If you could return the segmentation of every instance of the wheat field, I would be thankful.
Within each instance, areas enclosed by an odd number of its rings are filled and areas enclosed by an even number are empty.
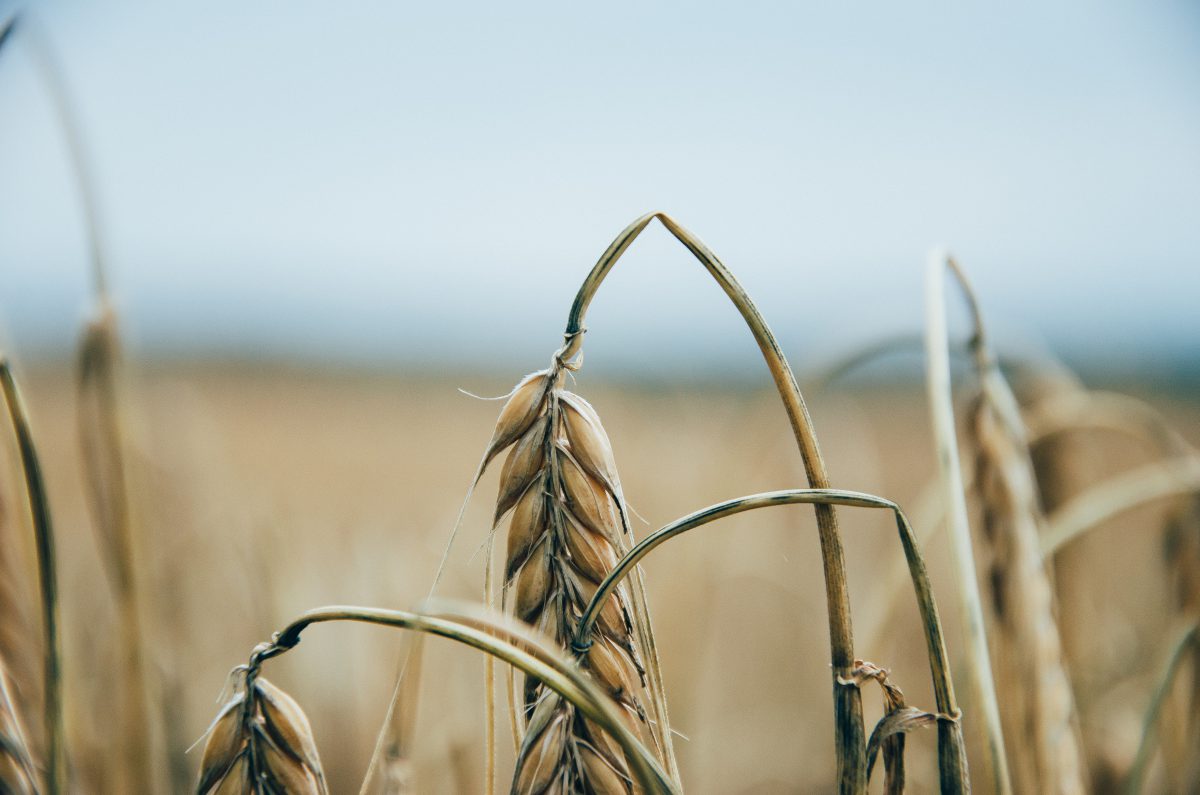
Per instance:
[[[176,790],[193,787],[201,749],[183,752],[205,733],[231,669],[289,618],[323,603],[410,607],[424,596],[498,408],[459,393],[504,394],[512,382],[470,373],[456,379],[212,365],[133,366],[127,386],[137,522],[158,572],[146,606],[156,698],[170,705],[153,735]],[[832,791],[833,752],[819,552],[811,507],[795,505],[734,517],[670,545],[646,562],[646,578],[659,640],[683,781],[691,792]],[[804,477],[777,400],[767,386],[632,388],[582,374],[576,387],[603,413],[639,536],[682,514],[729,497],[795,485]],[[1161,501],[1104,526],[1072,550],[1088,612],[1085,621],[1065,621],[1082,719],[1097,782],[1117,782],[1132,762],[1144,709],[1173,628],[1159,529],[1172,501]],[[68,731],[76,780],[83,791],[120,791],[112,684],[119,672],[114,610],[84,504],[69,366],[31,366],[26,386],[60,535]],[[356,790],[385,714],[402,645],[392,632],[370,627],[330,625],[308,633],[298,651],[274,664],[271,677],[302,704],[312,722],[332,792]],[[919,504],[936,471],[922,396],[918,388],[874,387],[810,393],[811,410],[836,485],[890,496],[907,509],[915,525],[926,520]],[[416,792],[479,792],[483,774],[482,660],[468,651],[434,640],[428,644],[412,756]],[[842,518],[855,626],[866,630],[891,601],[898,602],[878,638],[856,637],[858,655],[887,668],[912,704],[933,703],[915,604],[908,592],[880,595],[884,574],[901,553],[888,516],[849,510]],[[486,476],[465,515],[462,541],[448,565],[445,593],[478,600],[483,573],[481,553],[498,474]],[[1105,475],[1153,458],[1121,439],[1094,433],[1086,440],[1088,461]],[[935,732],[910,734],[908,776],[913,792],[936,787]],[[961,659],[944,541],[925,550],[949,630],[951,660]],[[1197,405],[1162,394],[1149,396],[1193,442],[1200,442]],[[868,726],[883,712],[877,696],[864,697]],[[968,722],[969,757],[978,756],[979,737]],[[511,770],[512,745],[504,741],[500,764]],[[10,460],[7,499],[17,492]]]

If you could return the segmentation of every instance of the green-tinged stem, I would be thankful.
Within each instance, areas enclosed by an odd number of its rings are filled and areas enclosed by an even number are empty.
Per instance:
[[[1012,789],[986,635],[981,596],[979,592],[954,420],[944,286],[945,271],[952,261],[940,251],[929,258],[926,273],[926,322],[927,388],[948,525],[951,536],[961,613],[964,624],[964,644],[967,658],[965,668],[969,673],[976,702],[982,714],[987,752],[987,766],[991,774],[993,791],[1001,795],[1010,795]],[[982,343],[982,330],[977,321],[974,343]],[[968,301],[974,306],[969,292]]]
[[[46,787],[50,795],[58,795],[67,791],[67,782],[61,686],[61,652],[59,635],[57,573],[54,535],[46,490],[26,410],[7,359],[0,357],[0,384],[20,450],[35,535],[41,596],[44,643],[44,706],[46,741]]]
[[[774,506],[804,504],[882,509],[893,511],[908,565],[927,641],[927,648],[937,708],[941,714],[953,717],[959,715],[940,619],[926,567],[910,525],[898,505],[887,499],[860,492],[830,489],[791,489],[757,494],[725,501],[685,516],[647,536],[623,557],[599,586],[581,619],[575,645],[580,648],[590,645],[590,635],[601,608],[619,585],[649,553],[670,539],[719,519],[747,511]],[[969,792],[967,764],[960,725],[957,720],[941,720],[939,724],[939,763],[941,791],[945,793]]]
[[[1178,640],[1173,647],[1144,717],[1141,736],[1137,753],[1126,782],[1125,791],[1128,795],[1137,795],[1141,792],[1144,783],[1145,773],[1153,746],[1160,712],[1188,649],[1195,645],[1200,637],[1200,624],[1193,624]]]
[[[631,732],[617,713],[613,704],[579,668],[549,648],[522,639],[520,646],[497,637],[495,633],[510,631],[503,627],[482,630],[457,621],[411,612],[352,606],[331,606],[310,610],[290,623],[273,638],[272,642],[256,654],[251,667],[292,648],[300,641],[301,633],[312,624],[334,621],[353,621],[408,629],[447,638],[485,652],[537,678],[569,701],[608,732],[620,744],[639,786],[650,795],[668,795],[677,792],[667,774],[661,769],[651,753]]]
[[[587,276],[574,301],[567,324],[562,359],[570,359],[580,354],[587,308],[604,278],[640,233],[656,218],[697,258],[734,304],[755,338],[773,378],[792,427],[803,461],[809,485],[819,489],[828,488],[829,481],[809,414],[793,373],[777,341],[753,302],[732,274],[707,246],[665,213],[653,212],[638,218],[613,241]],[[865,740],[860,694],[857,688],[846,688],[837,683],[848,676],[854,663],[852,625],[843,551],[835,513],[831,505],[818,503],[815,507],[825,579],[832,667],[838,788],[841,795],[858,795],[866,790]]]

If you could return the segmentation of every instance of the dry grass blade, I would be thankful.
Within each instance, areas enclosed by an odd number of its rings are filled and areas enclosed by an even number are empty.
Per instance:
[[[511,446],[502,470],[495,515],[497,525],[511,513],[504,568],[503,591],[518,618],[537,628],[565,649],[576,636],[577,622],[595,589],[627,546],[630,536],[623,499],[609,440],[592,406],[561,386],[566,367],[557,357],[555,368],[526,377],[502,410],[485,462]],[[526,678],[522,709],[531,722],[520,748],[514,782],[517,791],[539,793],[554,785],[564,791],[629,792],[633,781],[622,757],[611,749],[570,702],[547,694],[540,680]],[[594,643],[576,649],[582,665],[662,750],[663,744],[657,720],[648,720],[643,696],[648,683],[635,631],[629,592],[623,588],[611,596]]]
[[[308,719],[295,701],[281,690],[257,674],[252,665],[244,674],[240,692],[225,705],[209,731],[203,755],[197,791],[198,795],[327,795],[326,783]]]
[[[938,251],[929,256],[926,271],[926,381],[946,515],[951,536],[963,629],[966,658],[965,667],[971,680],[975,701],[981,713],[987,753],[986,760],[994,792],[1009,795],[1013,790],[1009,770],[993,672],[991,667],[982,601],[980,596],[956,435],[949,360],[949,348],[944,291],[945,271],[950,261],[946,253]]]
[[[903,692],[889,680],[889,671],[869,662],[859,660],[848,683],[860,686],[867,681],[874,681],[881,689],[884,705],[884,715],[872,731],[867,746],[868,779],[871,774],[878,756],[882,752],[885,770],[884,792],[888,795],[900,795],[905,790],[905,773],[904,762],[905,734],[910,731],[937,725],[938,715],[906,706]],[[956,721],[957,717],[947,716],[948,720]]]
[[[32,515],[37,556],[42,615],[43,645],[43,716],[46,739],[47,791],[52,795],[67,792],[67,770],[63,720],[61,658],[56,553],[53,528],[43,476],[27,413],[7,358],[0,357],[0,387],[20,453],[30,511]]]

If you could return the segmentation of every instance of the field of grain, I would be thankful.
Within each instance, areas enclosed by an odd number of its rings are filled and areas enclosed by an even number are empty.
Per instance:
[[[503,395],[515,380],[465,374],[453,379],[260,367],[134,365],[126,382],[137,525],[155,575],[145,604],[156,703],[166,706],[153,735],[176,792],[193,787],[201,749],[185,750],[204,735],[233,668],[285,621],[312,607],[335,603],[411,608],[424,596],[499,407],[460,394]],[[645,566],[684,783],[695,793],[833,791],[833,743],[821,567],[812,508],[792,505],[730,518],[660,548]],[[583,374],[575,386],[603,415],[640,536],[682,514],[736,495],[803,485],[803,471],[777,398],[765,381],[760,388],[628,387]],[[1163,564],[1161,522],[1172,501],[1161,501],[1105,526],[1071,548],[1071,578],[1083,618],[1063,621],[1095,781],[1115,781],[1127,771],[1141,733],[1141,717],[1176,625]],[[83,498],[71,373],[66,365],[37,365],[24,372],[59,536],[64,623],[67,717],[75,779],[83,791],[120,791],[120,766],[113,763],[119,654],[112,600]],[[356,792],[384,716],[403,643],[399,632],[358,624],[310,628],[298,650],[270,664],[271,677],[301,703],[310,717],[332,792]],[[809,404],[835,486],[880,494],[901,503],[918,529],[937,518],[928,490],[937,473],[923,394],[915,386],[814,392]],[[888,668],[913,705],[931,707],[934,699],[912,591],[880,593],[901,552],[892,520],[884,512],[841,509],[858,656]],[[483,771],[482,656],[437,640],[428,642],[412,752],[416,792],[481,792]],[[442,593],[481,600],[482,554],[497,478],[489,474],[468,507]],[[1082,452],[1097,477],[1148,461],[1155,454],[1117,436],[1093,433]],[[925,548],[944,618],[952,662],[962,658],[945,535]],[[935,731],[910,734],[908,778],[913,792],[936,787]],[[1193,443],[1200,443],[1200,406],[1167,394],[1148,396]],[[960,685],[970,759],[979,758],[979,736],[969,692]],[[876,692],[863,692],[868,728],[883,712]],[[512,770],[512,745],[501,731],[501,770]],[[19,493],[9,461],[6,505]]]

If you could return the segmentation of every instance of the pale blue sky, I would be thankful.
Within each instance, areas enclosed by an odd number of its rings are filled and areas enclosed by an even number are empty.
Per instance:
[[[1200,365],[1200,14],[1193,2],[922,4],[848,11],[789,3],[696,4],[170,3],[62,1],[35,8],[55,42],[86,127],[101,197],[113,280],[137,348],[415,363],[435,357],[455,368],[484,360],[502,367],[539,367],[556,345],[577,284],[614,234],[646,209],[664,208],[707,241],[747,285],[801,367],[834,347],[920,326],[922,267],[931,246],[947,244],[970,270],[1001,335],[1046,335],[1058,348],[1132,362],[1163,347]],[[24,40],[0,53],[0,315],[17,350],[62,347],[73,338],[88,289],[82,229],[62,146]],[[652,230],[617,270],[590,314],[589,366],[613,371],[662,359],[675,369],[754,351],[715,287],[660,230]]]

